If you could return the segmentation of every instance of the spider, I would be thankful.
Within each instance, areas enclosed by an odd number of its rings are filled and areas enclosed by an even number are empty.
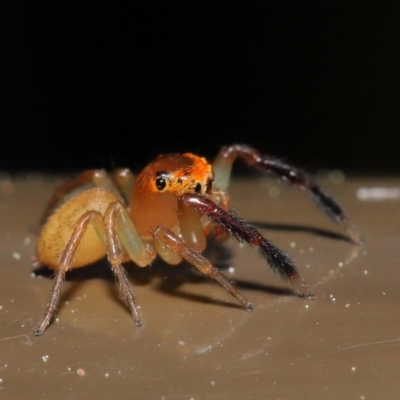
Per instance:
[[[239,157],[251,166],[263,172],[274,174],[286,182],[309,191],[313,198],[326,214],[344,227],[353,242],[360,243],[361,237],[340,206],[303,171],[269,156],[262,155],[255,149],[243,144],[235,144],[222,148],[211,166],[204,158],[191,153],[159,155],[155,160],[146,166],[136,178],[128,169],[119,169],[111,177],[103,170],[88,170],[56,190],[43,216],[43,228],[38,239],[34,266],[44,265],[55,271],[53,283],[42,320],[34,332],[36,336],[42,335],[54,317],[67,270],[83,267],[106,256],[119,283],[121,295],[126,301],[137,327],[142,325],[142,317],[123,266],[123,262],[132,261],[139,267],[149,266],[158,254],[167,264],[178,264],[184,259],[202,273],[215,280],[236,299],[245,310],[252,311],[254,306],[229,280],[201,254],[206,246],[206,237],[211,233],[220,241],[232,236],[239,241],[258,247],[269,266],[284,279],[289,280],[300,297],[312,298],[309,286],[300,276],[290,258],[261,235],[259,231],[248,222],[235,215],[230,209],[230,199],[227,193],[233,163]]]

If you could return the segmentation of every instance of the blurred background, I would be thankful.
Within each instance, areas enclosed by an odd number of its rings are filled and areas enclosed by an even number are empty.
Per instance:
[[[77,171],[88,168],[112,168],[124,166],[137,170],[160,153],[190,151],[212,158],[222,145],[237,142],[246,143],[311,171],[321,168],[340,169],[347,173],[376,174],[395,174],[399,172],[400,84],[400,7],[394,3],[370,1],[358,2],[309,1],[304,4],[293,1],[266,1],[260,8],[248,2],[237,9],[220,2],[207,7],[204,2],[191,1],[184,5],[167,2],[162,5],[122,5],[114,3],[27,2],[13,5],[6,13],[7,21],[3,26],[0,78],[0,170],[13,172],[34,171],[54,172]]]

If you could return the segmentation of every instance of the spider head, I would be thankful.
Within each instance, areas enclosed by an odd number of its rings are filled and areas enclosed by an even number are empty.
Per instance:
[[[184,154],[172,154],[160,155],[153,162],[149,164],[138,178],[143,180],[147,187],[147,189],[154,193],[170,193],[176,196],[180,196],[186,193],[194,193],[207,194],[211,192],[213,177],[212,167],[204,158],[196,156],[190,153]]]

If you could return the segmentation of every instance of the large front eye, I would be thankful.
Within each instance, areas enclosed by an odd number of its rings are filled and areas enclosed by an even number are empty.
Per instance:
[[[165,171],[161,171],[156,173],[155,183],[157,190],[161,191],[165,189],[167,185],[166,178],[167,175]]]

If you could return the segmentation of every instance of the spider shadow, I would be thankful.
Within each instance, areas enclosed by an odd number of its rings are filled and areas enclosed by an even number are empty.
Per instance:
[[[191,265],[184,261],[178,265],[172,266],[157,257],[152,264],[145,268],[136,267],[132,262],[126,262],[124,266],[134,290],[134,286],[143,286],[148,285],[156,281],[155,289],[172,296],[187,300],[205,304],[222,305],[226,307],[242,309],[240,305],[234,301],[224,301],[206,295],[187,292],[179,288],[185,284],[206,284],[212,282],[211,278],[200,273]],[[85,281],[93,279],[100,279],[108,283],[108,290],[111,297],[130,312],[126,304],[121,298],[115,276],[106,258],[104,258],[93,264],[80,268],[73,269],[66,272],[66,281],[75,283],[63,290],[60,296],[59,309],[69,299],[71,299]],[[223,272],[227,270],[233,257],[233,253],[229,248],[210,239],[206,249],[203,253],[206,258],[211,261],[214,266]],[[269,293],[279,296],[297,296],[294,290],[267,285],[241,280],[235,280],[234,284],[239,290],[244,289]],[[35,275],[51,279],[54,275],[54,271],[44,266],[33,269]]]
[[[334,240],[345,241],[349,243],[353,243],[350,238],[343,234],[324,229],[319,228],[310,226],[302,225],[291,224],[273,223],[252,221],[253,225],[260,229],[279,231],[292,232],[301,232],[309,234],[316,236],[328,238]]]

